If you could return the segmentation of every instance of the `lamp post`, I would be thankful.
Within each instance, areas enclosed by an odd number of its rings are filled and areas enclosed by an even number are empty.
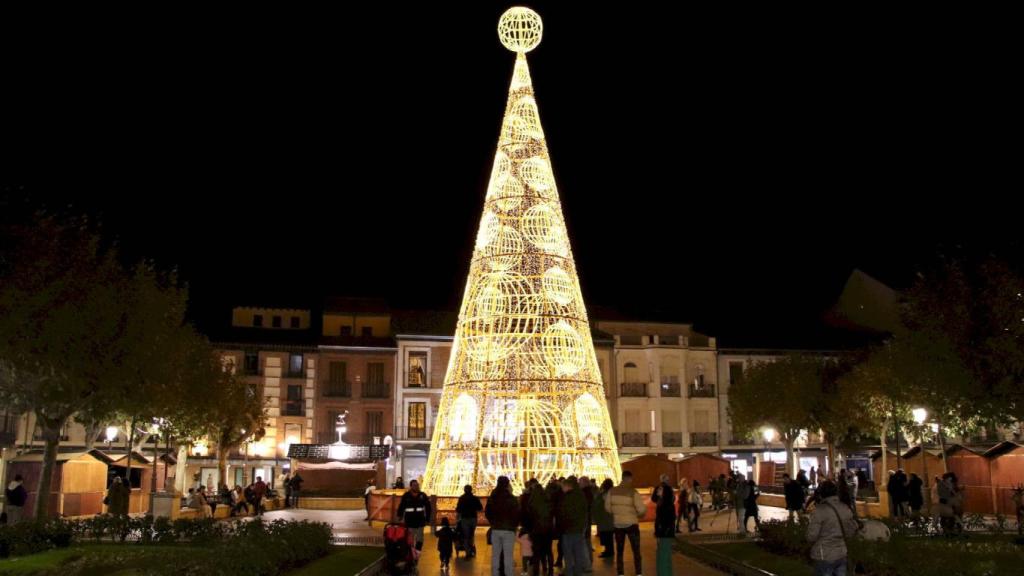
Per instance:
[[[772,428],[768,427],[770,428],[765,428],[762,432],[762,437],[764,441],[764,445],[766,458],[769,458],[769,448],[771,443],[774,439],[776,435],[776,431]],[[768,483],[764,481],[759,478],[759,484],[768,485]],[[771,479],[774,480],[774,471]]]
[[[930,500],[929,477],[927,467],[927,455],[925,450],[923,425],[927,419],[928,414],[926,409],[922,408],[916,408],[912,410],[913,418],[918,427],[918,437],[922,460],[923,488],[922,500],[924,501],[926,514],[930,512]]]

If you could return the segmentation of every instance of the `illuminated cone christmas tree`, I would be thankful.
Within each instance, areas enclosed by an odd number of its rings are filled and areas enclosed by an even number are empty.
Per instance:
[[[517,56],[498,145],[463,298],[424,482],[427,493],[451,496],[461,494],[463,485],[472,484],[479,492],[491,489],[500,475],[509,476],[517,493],[531,477],[545,483],[552,477],[573,475],[620,480],[619,460],[587,318],[525,55],[541,41],[541,18],[530,9],[512,8],[501,17],[498,30],[503,44]]]

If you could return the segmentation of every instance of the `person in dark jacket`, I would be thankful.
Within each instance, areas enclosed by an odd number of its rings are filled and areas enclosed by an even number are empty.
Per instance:
[[[592,532],[591,528],[593,524],[592,508],[594,499],[596,494],[596,487],[594,481],[585,476],[581,476],[579,480],[579,484],[587,503],[587,524],[584,532],[584,536],[589,562],[592,563],[593,557],[593,546],[591,536]]]
[[[745,512],[743,520],[744,527],[744,531],[746,531],[746,527],[750,518],[753,518],[755,522],[755,529],[759,531],[760,527],[759,508],[757,502],[757,500],[760,494],[757,484],[750,483],[749,490],[745,504]]]
[[[7,522],[12,525],[17,523],[21,520],[23,512],[23,508],[27,500],[27,492],[23,485],[23,478],[21,474],[16,474],[14,478],[5,489],[5,510],[7,514]]]
[[[534,574],[553,574],[553,559],[551,547],[551,540],[553,529],[553,514],[547,492],[538,481],[533,480],[529,493],[529,498],[523,520],[523,525],[527,528],[532,545],[532,570]]]
[[[466,556],[471,557],[476,556],[476,551],[474,541],[475,530],[477,525],[478,514],[482,509],[482,505],[478,497],[474,496],[472,486],[468,484],[464,486],[464,494],[460,496],[456,508],[457,520],[464,542]]]
[[[416,550],[422,550],[424,529],[431,516],[431,504],[428,496],[419,490],[419,484],[416,479],[409,482],[409,490],[402,495],[396,513],[400,520],[414,533]]]
[[[805,498],[804,492],[802,487],[797,481],[792,479],[788,474],[783,474],[783,487],[786,504],[786,508],[789,513],[789,519],[793,519],[798,513],[802,512],[804,504]]]
[[[908,503],[911,511],[914,516],[919,515],[924,502],[923,497],[923,480],[915,473],[910,473],[907,485],[908,499]]]
[[[672,549],[675,539],[675,525],[676,517],[675,502],[672,488],[668,481],[669,475],[662,474],[660,478],[661,482],[654,490],[650,500],[656,504],[656,513],[654,527],[654,534],[657,541],[656,566],[656,572],[658,576],[672,576]]]
[[[498,576],[503,569],[506,575],[512,576],[514,568],[514,547],[516,539],[516,530],[519,524],[519,507],[517,499],[511,492],[510,479],[505,476],[499,476],[497,485],[488,498],[484,513],[491,527],[492,561],[492,576]]]
[[[453,551],[454,533],[446,516],[441,519],[441,527],[436,534],[440,561],[442,570],[447,572],[449,564]]]
[[[605,479],[601,485],[600,490],[594,499],[592,507],[592,518],[597,525],[599,542],[604,548],[599,558],[609,558],[614,556],[613,536],[614,532],[614,527],[613,516],[605,508],[604,502],[608,492],[614,487],[614,482],[610,479]]]
[[[552,533],[552,538],[555,548],[555,556],[554,567],[560,569],[563,567],[563,550],[561,540],[562,529],[556,520],[563,496],[563,493],[560,487],[560,483],[563,479],[552,479],[548,484],[545,489],[548,495],[552,513],[554,529]]]
[[[580,576],[590,568],[589,556],[584,539],[584,531],[589,528],[587,524],[588,508],[586,499],[575,477],[571,476],[562,482],[563,497],[557,513],[557,523],[562,529],[561,543],[565,561],[565,576]]]

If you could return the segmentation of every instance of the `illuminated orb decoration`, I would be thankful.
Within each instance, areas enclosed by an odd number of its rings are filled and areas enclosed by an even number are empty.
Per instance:
[[[499,21],[498,32],[501,42],[508,50],[519,53],[525,53],[531,51],[540,43],[542,35],[542,22],[540,16],[531,9],[524,7],[512,7],[502,14]]]
[[[468,275],[423,483],[425,492],[442,497],[459,496],[467,483],[485,495],[495,486],[498,476],[507,476],[518,493],[532,477],[543,483],[556,476],[587,475],[599,483],[607,477],[618,483],[621,469],[588,320],[525,54],[540,41],[540,17],[526,8],[513,8],[504,15],[498,31],[505,46],[518,53]]]

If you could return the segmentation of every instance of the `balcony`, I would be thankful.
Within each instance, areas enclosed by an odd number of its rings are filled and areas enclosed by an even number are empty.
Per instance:
[[[661,383],[661,397],[681,397],[681,386],[677,379],[673,378],[671,379],[663,379]]]
[[[344,441],[348,444],[355,445],[373,445],[375,437],[379,438],[382,444],[385,436],[391,434],[383,431],[379,433],[346,432],[343,437]],[[317,441],[321,444],[334,444],[337,440],[337,434],[335,430],[330,430],[317,433]]]
[[[625,382],[620,384],[621,397],[647,397],[647,382]]]
[[[690,447],[713,447],[717,446],[717,432],[692,432],[690,435]]]
[[[701,385],[691,384],[688,389],[688,398],[715,398],[715,385],[706,383]]]
[[[621,435],[621,447],[648,447],[647,433],[623,432]]]
[[[662,432],[662,446],[667,447],[683,447],[683,432]]]
[[[281,408],[281,416],[305,416],[305,400],[286,400]]]
[[[381,382],[381,383],[363,383],[362,396],[364,398],[388,398],[389,396],[390,384]]]
[[[432,427],[396,427],[396,435],[399,440],[424,440],[429,441],[432,437],[433,431]]]
[[[323,396],[328,397],[332,397],[347,398],[351,396],[351,382],[347,381],[325,381],[322,386],[323,392]]]

